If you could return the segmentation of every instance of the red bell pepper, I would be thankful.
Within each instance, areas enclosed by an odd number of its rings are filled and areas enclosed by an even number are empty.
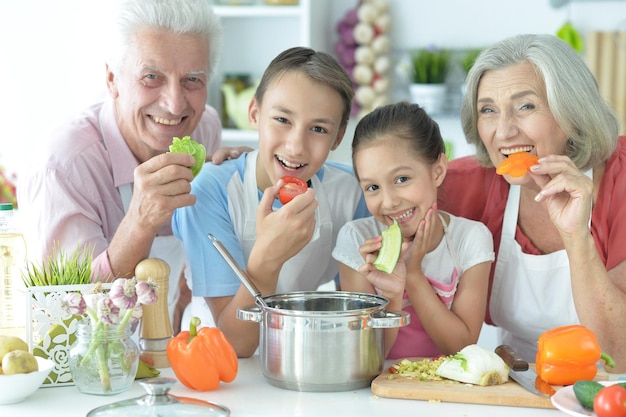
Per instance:
[[[169,362],[177,378],[188,388],[200,391],[214,390],[219,386],[220,381],[229,382],[234,380],[238,371],[238,359],[233,347],[220,330],[213,327],[205,327],[198,329],[200,318],[192,317],[189,331],[182,331],[176,336],[168,341],[166,350]]]

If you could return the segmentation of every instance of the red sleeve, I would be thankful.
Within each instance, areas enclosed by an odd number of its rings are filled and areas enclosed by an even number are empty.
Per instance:
[[[592,213],[591,231],[594,237],[598,251],[608,271],[626,259],[626,214],[626,136],[619,138],[618,146],[615,152],[607,162],[594,207]]]
[[[449,165],[447,174],[439,193],[438,207],[455,215],[480,221],[486,224],[494,235],[495,229],[500,230],[505,205],[509,187],[506,181],[495,173],[495,169],[482,167],[473,156],[469,156],[452,160]]]

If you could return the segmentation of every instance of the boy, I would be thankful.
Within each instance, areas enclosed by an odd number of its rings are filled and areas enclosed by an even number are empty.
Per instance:
[[[208,239],[209,232],[223,243],[236,261],[241,265],[264,296],[276,293],[313,290],[337,277],[339,264],[330,257],[338,230],[347,221],[369,215],[356,179],[348,165],[326,162],[329,152],[339,147],[347,126],[354,90],[349,76],[331,55],[306,48],[296,47],[282,52],[268,65],[249,107],[250,125],[259,131],[259,149],[218,166],[207,165],[192,184],[192,192],[197,198],[196,204],[176,211],[173,218],[173,231],[183,241],[193,277],[193,295],[205,297],[216,324],[224,333],[241,358],[255,353],[259,340],[259,325],[236,319],[236,308],[252,306],[255,301]],[[276,198],[284,176],[295,176],[309,183],[308,190],[283,206]]]

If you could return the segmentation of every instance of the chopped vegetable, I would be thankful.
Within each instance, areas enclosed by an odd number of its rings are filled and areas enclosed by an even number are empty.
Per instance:
[[[205,327],[198,329],[200,318],[192,317],[189,331],[182,331],[176,336],[168,341],[166,349],[168,359],[177,378],[188,388],[200,391],[205,391],[217,389],[221,381],[230,382],[235,379],[238,369],[238,359],[233,347],[220,330],[213,327]]]
[[[382,243],[378,255],[373,264],[378,270],[388,273],[392,273],[398,261],[401,251],[402,239],[401,230],[396,220],[393,221],[395,222],[382,232]]]
[[[465,347],[457,353],[447,358],[441,364],[436,371],[437,375],[450,379],[462,382],[483,386],[503,384],[508,381],[509,368],[502,359],[494,352],[474,344]]]
[[[579,380],[592,380],[596,375],[598,368],[596,364],[602,358],[610,368],[614,366],[614,361],[610,356],[602,352],[594,333],[582,325],[569,325],[555,328],[544,332],[538,339],[538,349],[536,357],[536,366],[538,376],[549,384],[556,385],[570,385]]]
[[[440,380],[443,378],[435,373],[440,364],[444,361],[445,357],[443,357],[432,359],[423,359],[416,361],[412,361],[408,359],[403,359],[399,362],[391,366],[388,370],[392,377],[395,375],[415,379],[422,381],[429,381]]]
[[[538,157],[527,152],[517,152],[510,155],[503,161],[499,165],[496,170],[496,173],[500,175],[509,175],[512,177],[522,177],[527,173],[531,166],[538,164]]]
[[[195,161],[194,165],[190,167],[194,176],[197,176],[201,169],[206,159],[206,150],[205,146],[195,141],[191,140],[190,136],[184,136],[183,138],[173,137],[173,141],[168,150],[172,153],[186,153],[195,157]]]

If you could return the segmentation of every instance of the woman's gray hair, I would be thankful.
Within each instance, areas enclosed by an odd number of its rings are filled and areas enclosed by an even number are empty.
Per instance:
[[[548,105],[556,121],[569,138],[566,153],[580,170],[587,170],[607,160],[616,148],[619,131],[619,121],[614,111],[601,96],[596,80],[582,58],[576,53],[572,47],[553,35],[539,34],[527,34],[510,37],[487,48],[480,54],[467,76],[466,81],[467,91],[462,103],[461,114],[462,124],[467,142],[476,146],[476,157],[482,165],[489,167],[493,165],[477,130],[478,109],[477,104],[477,91],[480,80],[486,71],[502,69],[525,62],[532,64],[537,74],[544,82]]]
[[[207,0],[120,0],[113,23],[110,48],[107,58],[108,65],[118,70],[124,58],[132,38],[139,30],[147,28],[164,29],[180,34],[198,35],[207,39],[209,46],[209,59],[207,65],[209,80],[213,75],[222,46],[222,27],[220,21]]]

